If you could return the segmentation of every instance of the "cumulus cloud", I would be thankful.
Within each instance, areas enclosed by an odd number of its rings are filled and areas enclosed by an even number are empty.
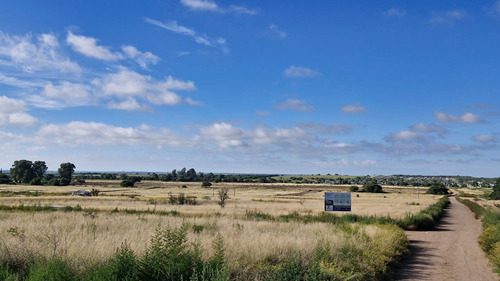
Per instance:
[[[391,8],[383,13],[384,16],[389,18],[392,17],[402,18],[402,17],[406,16],[407,12],[405,9]]]
[[[38,140],[67,146],[88,145],[137,145],[144,144],[159,145],[182,146],[191,146],[194,140],[184,138],[168,129],[156,129],[148,126],[130,127],[119,127],[97,122],[86,122],[76,121],[65,124],[50,124],[42,126],[37,133]]]
[[[17,126],[31,126],[37,123],[38,120],[34,117],[26,113],[26,103],[23,101],[10,98],[6,96],[0,96],[0,125]]]
[[[292,65],[284,71],[284,76],[291,78],[313,77],[321,75],[322,74],[318,72],[306,67]]]
[[[454,115],[450,115],[440,112],[435,112],[434,114],[435,118],[439,121],[443,123],[467,123],[471,124],[476,123],[480,123],[484,122],[481,117],[472,113],[467,112],[463,114],[459,117]]]
[[[25,73],[42,76],[54,73],[66,73],[78,74],[82,71],[79,65],[63,55],[56,37],[54,34],[48,33],[35,36],[29,34],[22,36],[11,36],[0,31],[0,59],[2,59],[8,64],[16,68]]]
[[[197,89],[192,81],[184,81],[175,79],[170,76],[166,77],[164,81],[158,81],[149,76],[142,75],[136,72],[127,69],[123,69],[116,73],[109,74],[99,79],[94,80],[93,84],[104,97],[113,97],[121,99],[123,101],[111,103],[110,106],[115,109],[124,108],[130,110],[133,108],[144,109],[143,106],[134,105],[132,98],[140,98],[148,101],[156,105],[175,105],[185,102],[191,104],[197,103],[193,99],[183,100],[174,90],[190,91]]]
[[[146,105],[142,105],[138,103],[136,99],[130,97],[120,102],[112,101],[108,103],[108,108],[113,109],[129,111],[151,111],[151,108]]]
[[[145,22],[173,32],[187,36],[193,39],[196,43],[207,46],[221,49],[222,51],[226,52],[230,49],[227,48],[226,40],[220,37],[218,38],[211,38],[203,34],[199,34],[194,30],[190,28],[179,25],[176,21],[171,21],[164,23],[157,20],[152,19],[148,18],[144,18]]]
[[[360,103],[353,103],[355,104],[346,105],[341,108],[341,110],[343,113],[354,114],[366,113],[366,108],[360,105]]]
[[[254,15],[258,13],[258,9],[250,9],[244,6],[235,5],[231,5],[226,8],[218,6],[215,2],[206,0],[181,0],[180,2],[186,7],[192,10],[213,12],[230,13],[241,14]]]
[[[219,146],[223,148],[231,147],[235,147],[248,146],[244,140],[244,131],[238,128],[233,127],[232,125],[224,122],[216,123],[209,126],[201,126],[199,129],[202,135],[208,138],[216,141]]]
[[[150,52],[141,52],[136,47],[128,45],[122,46],[122,52],[112,52],[110,47],[98,45],[98,41],[96,38],[73,34],[72,32],[68,32],[66,42],[71,46],[73,50],[88,57],[106,61],[117,61],[125,59],[130,59],[135,61],[141,68],[146,69],[151,64],[155,64],[159,61],[158,57]]]
[[[121,59],[121,54],[111,52],[109,47],[101,46],[97,44],[97,39],[80,35],[75,35],[69,31],[67,36],[66,41],[73,49],[73,50],[82,54],[89,57],[96,58],[101,60],[110,61],[115,61]]]
[[[456,9],[454,10],[453,10],[441,12],[434,13],[434,14],[428,21],[429,24],[434,25],[454,25],[457,21],[465,19],[468,15],[466,11]]]
[[[83,106],[91,104],[90,87],[82,84],[67,82],[69,81],[62,81],[59,85],[55,85],[51,82],[48,82],[43,88],[39,96],[32,96],[28,99],[34,106],[43,108],[54,109],[59,109],[72,106]]]
[[[294,99],[287,99],[285,102],[280,104],[276,106],[277,109],[284,110],[289,110],[305,112],[315,112],[315,111],[314,107],[306,104],[305,105],[305,101]]]

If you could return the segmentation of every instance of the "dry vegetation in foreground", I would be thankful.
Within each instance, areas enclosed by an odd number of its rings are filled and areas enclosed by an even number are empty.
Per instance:
[[[147,272],[161,266],[155,262],[151,252],[160,241],[169,241],[168,234],[180,238],[177,247],[183,251],[179,257],[190,257],[186,267],[203,269],[216,257],[222,261],[215,274],[201,278],[191,269],[184,279],[203,280],[380,280],[390,275],[391,268],[406,250],[408,241],[402,229],[393,224],[383,225],[376,220],[367,220],[363,223],[351,223],[359,219],[352,215],[350,220],[334,220],[323,213],[323,192],[347,191],[348,187],[307,185],[247,184],[218,184],[216,189],[202,188],[200,183],[179,183],[145,182],[134,188],[121,188],[114,185],[119,182],[101,182],[84,187],[0,186],[0,206],[39,205],[62,207],[71,206],[57,211],[18,211],[14,208],[0,211],[0,277],[15,274],[17,280],[30,280],[30,274],[41,274],[40,280],[48,279],[48,273],[35,271],[41,268],[53,268],[46,263],[56,262],[57,273],[63,269],[77,280],[109,280],[111,275],[102,275],[107,266],[116,271],[116,250],[125,245],[125,253],[132,253],[132,264]],[[439,196],[420,194],[418,199],[415,188],[385,188],[386,194],[353,193],[353,214],[360,215],[389,216],[399,218],[414,214],[436,202]],[[72,197],[70,192],[81,188],[100,188],[100,197]],[[168,197],[181,194],[197,201],[196,205],[172,205]],[[229,198],[224,209],[219,206],[216,198],[217,188],[229,187]],[[138,280],[152,280],[136,272]],[[88,272],[102,277],[87,279]],[[203,267],[196,267],[197,256],[202,261]],[[168,215],[163,215],[158,211],[169,211]],[[342,216],[347,213],[335,213]],[[185,241],[181,234],[185,232]]]

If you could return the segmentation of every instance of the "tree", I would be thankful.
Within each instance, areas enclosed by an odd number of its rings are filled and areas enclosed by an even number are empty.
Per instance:
[[[32,166],[33,167],[33,171],[36,177],[40,179],[40,181],[43,177],[48,168],[45,162],[46,161],[35,161]]]
[[[134,187],[134,184],[141,181],[141,179],[142,178],[133,176],[126,179],[121,182],[121,187]]]
[[[33,169],[33,164],[31,161],[22,159],[24,160],[16,160],[12,166],[10,170],[10,176],[12,180],[16,183],[29,183],[36,177],[35,173]]]
[[[226,201],[229,197],[228,194],[229,188],[225,187],[223,187],[219,190],[218,195],[219,199],[218,204],[223,208],[225,207]]]
[[[382,193],[382,186],[378,184],[376,180],[374,179],[368,182],[363,185],[363,190],[364,192],[377,193]]]
[[[61,185],[68,185],[71,183],[72,175],[73,174],[76,167],[75,166],[75,165],[69,162],[65,163],[60,164],[60,168],[58,170]]]
[[[12,183],[10,178],[9,175],[5,174],[1,171],[0,172],[0,184],[10,184]]]
[[[196,179],[197,174],[194,168],[190,168],[186,173],[186,180],[192,182],[190,181],[195,181]]]
[[[212,184],[208,181],[206,180],[202,182],[201,187],[206,188],[208,188],[212,186]]]
[[[491,195],[490,194],[490,199],[495,200],[496,200],[500,199],[500,178],[498,178],[493,188],[493,191]]]
[[[429,194],[447,195],[448,193],[448,189],[443,183],[438,181],[433,181],[435,182],[432,182],[426,193]]]

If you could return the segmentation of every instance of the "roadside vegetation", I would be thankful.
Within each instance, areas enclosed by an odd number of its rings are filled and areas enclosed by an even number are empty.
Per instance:
[[[500,209],[489,207],[485,207],[471,200],[464,198],[470,197],[474,198],[476,197],[469,194],[462,193],[456,198],[462,203],[469,207],[474,214],[476,218],[481,219],[483,225],[483,229],[479,239],[479,243],[481,247],[486,254],[488,258],[494,266],[497,273],[500,274]],[[500,177],[493,188],[493,192],[487,196],[489,199],[498,200],[497,194],[500,194]]]

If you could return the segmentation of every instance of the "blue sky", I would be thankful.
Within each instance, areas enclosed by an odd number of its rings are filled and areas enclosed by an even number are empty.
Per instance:
[[[353,175],[390,174],[463,175],[497,177],[500,163],[500,78],[500,1],[210,1],[206,0],[84,1],[18,1],[0,1],[0,167],[7,170],[16,159],[45,160],[52,171],[64,162],[73,162],[79,171],[166,171],[186,167],[206,172],[349,174]]]

